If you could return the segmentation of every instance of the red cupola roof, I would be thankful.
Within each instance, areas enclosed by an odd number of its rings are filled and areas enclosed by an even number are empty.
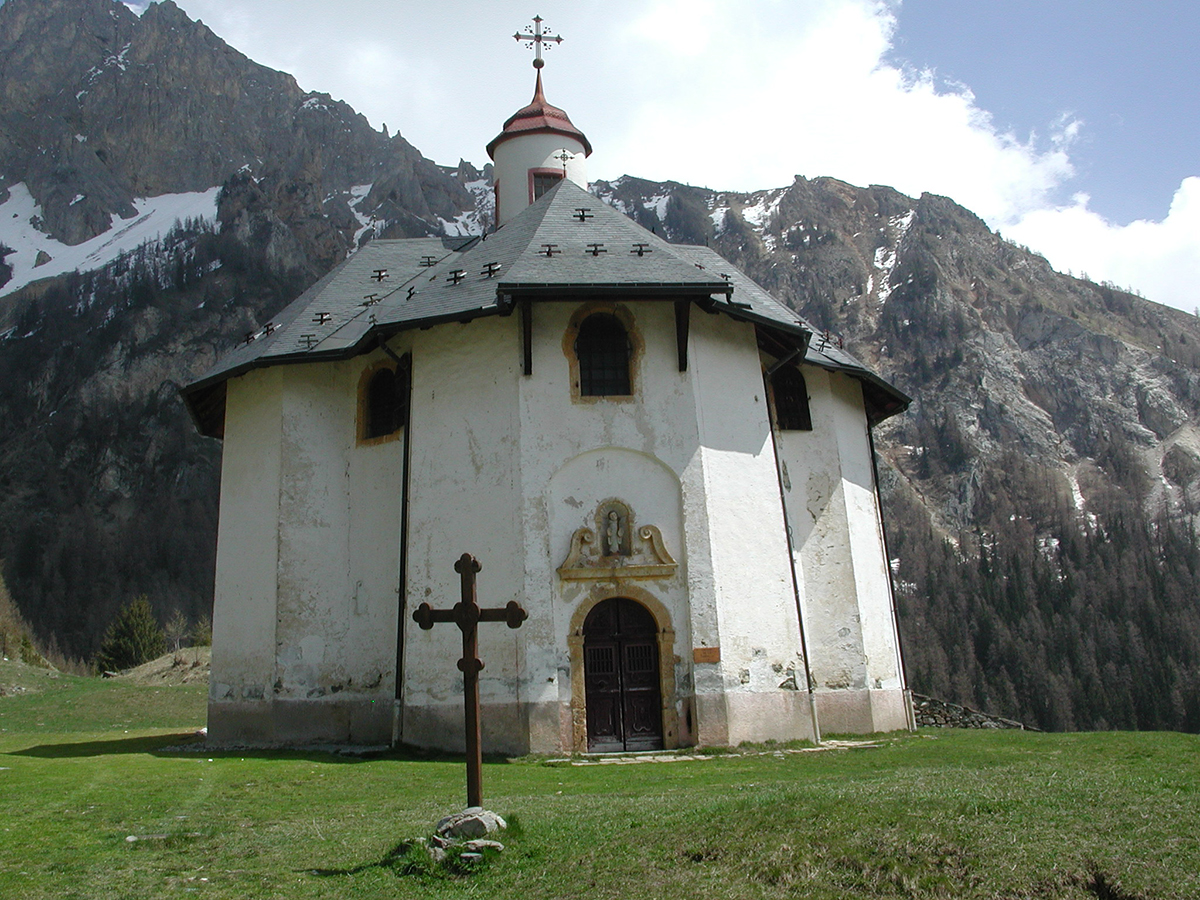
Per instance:
[[[592,148],[586,136],[572,124],[566,112],[549,104],[544,96],[540,69],[537,74],[535,92],[532,102],[512,115],[504,124],[502,131],[486,147],[489,157],[494,158],[495,148],[505,141],[524,135],[541,133],[558,134],[571,137],[582,143],[586,156],[590,156]]]

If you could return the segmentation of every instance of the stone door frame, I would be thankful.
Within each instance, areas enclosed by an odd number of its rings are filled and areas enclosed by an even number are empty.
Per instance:
[[[572,616],[568,633],[568,644],[571,672],[571,693],[570,710],[572,733],[571,752],[587,753],[587,731],[586,689],[584,673],[584,622],[594,607],[608,599],[626,598],[641,604],[651,615],[655,621],[659,658],[659,683],[662,713],[663,749],[676,749],[679,745],[678,715],[676,708],[675,657],[675,632],[671,624],[670,614],[664,604],[645,590],[629,584],[595,585],[588,597],[577,606]]]

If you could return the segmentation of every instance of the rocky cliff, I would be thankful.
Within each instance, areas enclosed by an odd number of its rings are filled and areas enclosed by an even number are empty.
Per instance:
[[[41,230],[69,245],[108,231],[114,220],[134,216],[134,199],[224,186],[222,221],[246,233],[275,231],[279,263],[316,275],[344,256],[369,222],[378,233],[417,235],[441,231],[441,219],[453,220],[474,203],[462,185],[424,157],[401,137],[374,131],[364,117],[327,94],[302,92],[292,76],[258,65],[220,40],[203,23],[190,20],[171,0],[151,4],[140,17],[115,0],[9,0],[0,9],[0,194],[22,181],[42,208]],[[296,237],[294,243],[283,239],[284,229]]]

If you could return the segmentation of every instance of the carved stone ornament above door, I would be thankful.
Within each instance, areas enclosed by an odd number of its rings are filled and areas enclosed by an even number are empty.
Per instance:
[[[615,498],[600,503],[595,514],[596,528],[582,527],[573,532],[568,557],[556,571],[563,580],[600,580],[662,578],[673,576],[679,566],[666,549],[660,530],[654,525],[635,526],[633,515],[627,504]]]

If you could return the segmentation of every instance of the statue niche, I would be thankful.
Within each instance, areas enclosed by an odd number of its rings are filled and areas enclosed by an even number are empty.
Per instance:
[[[601,536],[601,551],[603,557],[627,557],[631,555],[630,521],[630,513],[625,504],[614,500],[601,504],[597,512],[597,523]]]
[[[583,527],[574,531],[568,556],[557,572],[565,580],[590,580],[652,578],[670,577],[679,566],[666,550],[660,530],[652,525],[636,526],[629,506],[619,499],[610,499],[599,504],[594,515],[595,528]]]

